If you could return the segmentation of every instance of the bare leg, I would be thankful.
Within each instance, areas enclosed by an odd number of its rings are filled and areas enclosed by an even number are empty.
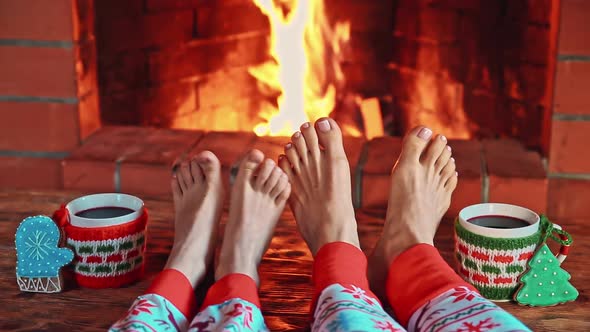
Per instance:
[[[252,331],[268,331],[261,312],[257,288],[259,281],[257,268],[271,240],[275,226],[290,194],[290,187],[287,177],[274,161],[264,158],[263,153],[257,150],[251,150],[240,164],[239,171],[231,193],[229,218],[226,227],[218,265],[215,274],[216,282],[209,290],[201,310],[196,316],[189,327],[189,331],[214,331],[229,330]]]
[[[383,233],[370,260],[370,275],[374,290],[387,295],[387,299],[396,315],[397,320],[410,331],[473,331],[477,330],[528,331],[526,327],[515,318],[494,304],[480,296],[473,286],[462,280],[441,257],[437,249],[433,247],[433,239],[441,219],[450,204],[451,195],[457,184],[457,174],[455,170],[455,164],[445,138],[439,135],[434,137],[429,129],[418,126],[405,137],[402,153],[392,172],[389,204]]]
[[[194,289],[203,278],[207,267],[212,260],[218,223],[220,217],[224,194],[220,174],[220,163],[216,156],[207,150],[196,155],[190,162],[183,162],[173,176],[171,182],[175,211],[175,234],[173,247],[166,265],[165,269],[175,269],[183,273],[191,283]]]
[[[259,150],[251,150],[241,164],[237,177],[232,189],[229,217],[220,254],[220,261],[215,273],[216,281],[229,274],[239,273],[249,276],[258,284],[259,280],[257,268],[272,238],[274,228],[283,210],[290,193],[290,185],[287,177],[271,158],[264,160],[264,155]]]
[[[354,212],[352,204],[349,166],[344,151],[341,132],[336,122],[331,119],[324,118],[317,121],[314,128],[308,123],[301,126],[301,131],[294,134],[291,142],[285,146],[285,155],[280,160],[281,168],[288,174],[294,190],[290,203],[300,230],[314,257],[313,277],[315,289],[313,300],[313,310],[314,320],[311,331],[340,330],[344,331],[357,330],[367,331],[390,330],[403,331],[400,325],[387,315],[368,287],[366,257],[360,249]]]
[[[196,311],[195,287],[201,282],[212,259],[217,227],[223,200],[223,190],[220,177],[220,164],[216,156],[208,151],[203,151],[190,160],[182,163],[172,176],[171,182],[175,211],[175,235],[172,249],[165,268],[155,279],[144,295],[138,297],[125,316],[111,327],[109,331],[148,330],[185,330]]]
[[[288,175],[293,189],[293,194],[289,202],[298,224],[299,229],[314,256],[324,244],[339,241],[345,242],[359,247],[356,221],[351,196],[351,186],[349,165],[344,150],[342,142],[342,134],[334,119],[319,119],[315,124],[315,128],[308,123],[302,125],[301,132],[296,132],[285,147],[285,156],[280,157],[279,163],[284,172]]]
[[[435,233],[442,217],[449,207],[452,193],[456,187],[458,179],[454,160],[451,156],[451,149],[447,144],[447,139],[441,135],[433,137],[431,129],[423,127],[416,127],[405,138],[402,152],[392,171],[388,207],[383,232],[369,260],[369,278],[372,290],[383,299],[385,292],[385,282],[390,264],[400,253],[416,244],[423,243],[432,245]]]

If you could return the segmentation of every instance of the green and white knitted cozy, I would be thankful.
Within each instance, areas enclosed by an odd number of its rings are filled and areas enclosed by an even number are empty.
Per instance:
[[[482,296],[492,300],[511,300],[519,285],[518,278],[527,268],[527,263],[534,253],[541,240],[541,230],[530,236],[519,238],[492,238],[473,233],[465,229],[457,220],[455,224],[455,255],[458,262],[458,272],[465,280],[475,286],[480,292]]]

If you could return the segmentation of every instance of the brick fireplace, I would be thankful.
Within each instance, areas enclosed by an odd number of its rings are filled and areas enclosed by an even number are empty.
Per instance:
[[[268,60],[269,22],[251,0],[99,0],[2,0],[0,6],[0,182],[3,188],[68,189],[87,191],[121,191],[145,195],[167,195],[170,166],[176,160],[204,148],[219,154],[228,179],[232,165],[247,148],[256,147],[273,156],[280,154],[285,137],[258,137],[251,131],[261,103],[272,99],[249,72],[250,67]],[[460,182],[450,214],[462,206],[487,200],[521,204],[558,218],[590,216],[590,158],[584,154],[585,140],[590,139],[590,99],[585,97],[585,83],[590,83],[590,27],[584,20],[590,13],[590,4],[583,0],[507,0],[503,1],[459,0],[387,0],[381,1],[325,0],[329,21],[350,20],[350,39],[340,60],[346,81],[332,116],[364,126],[356,108],[343,107],[350,98],[378,100],[386,136],[374,138],[346,137],[346,145],[353,175],[355,204],[366,209],[382,208],[386,202],[388,174],[400,148],[400,136],[415,123],[424,123],[450,137],[459,168]]]

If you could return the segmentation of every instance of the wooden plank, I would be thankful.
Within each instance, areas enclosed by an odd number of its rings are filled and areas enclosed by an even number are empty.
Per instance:
[[[385,135],[384,130],[382,116],[378,98],[370,98],[362,100],[360,107],[364,125],[366,138],[370,140],[376,137],[381,137]]]
[[[66,290],[58,294],[43,294],[21,293],[16,285],[15,268],[14,233],[19,222],[28,215],[41,214],[51,214],[60,204],[80,195],[72,192],[44,192],[0,191],[0,267],[0,286],[3,296],[3,304],[0,309],[0,330],[23,331],[37,330],[60,331],[68,330],[87,331],[103,331],[126,312],[133,299],[142,293],[165,264],[173,239],[173,208],[170,201],[144,198],[150,213],[145,277],[137,283],[128,287],[113,289],[80,289],[73,283],[70,276],[66,276]],[[263,312],[270,330],[282,331],[305,330],[309,322],[308,312],[313,289],[311,283],[312,258],[305,244],[298,233],[293,215],[287,208],[278,224],[272,243],[260,266],[261,282],[260,294]],[[590,290],[590,269],[584,260],[590,253],[590,231],[584,226],[589,220],[559,220],[560,224],[574,236],[575,241],[571,253],[563,265],[572,275],[571,281],[581,292],[580,298],[575,302],[548,308],[529,308],[510,303],[499,304],[520,319],[535,331],[547,331],[562,330],[579,331],[590,330],[590,322],[587,317],[588,299],[587,295]],[[383,211],[358,211],[357,217],[361,246],[368,255],[380,235],[384,215]],[[453,249],[452,220],[443,220],[435,240],[437,246],[446,260],[453,265]],[[227,211],[224,212],[222,223],[227,219]]]

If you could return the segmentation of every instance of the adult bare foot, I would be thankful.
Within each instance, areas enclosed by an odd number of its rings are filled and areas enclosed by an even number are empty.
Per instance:
[[[233,273],[246,274],[259,283],[257,268],[272,238],[274,228],[283,210],[291,190],[286,174],[270,159],[264,160],[264,154],[257,150],[251,150],[240,164],[238,173],[231,192],[229,218],[226,227],[218,265],[215,274],[215,279],[219,280],[226,275]]]
[[[351,182],[349,166],[342,143],[342,133],[334,120],[327,118],[322,118],[315,123],[315,129],[308,123],[302,124],[300,132],[296,132],[285,147],[285,156],[279,156],[279,165],[288,176],[293,189],[293,194],[289,201],[302,235],[314,256],[321,247],[325,244],[338,241],[346,242],[359,247],[356,221],[351,196]]]
[[[421,126],[413,129],[404,139],[402,152],[392,171],[388,207],[383,232],[369,260],[369,278],[372,290],[380,297],[384,296],[385,285],[388,269],[393,260],[401,253],[414,245],[422,243],[433,244],[433,239],[441,219],[449,207],[452,193],[456,187],[458,179],[454,160],[451,156],[451,149],[447,144],[447,140],[442,134],[432,138],[433,134],[431,130]]]
[[[165,268],[175,269],[183,273],[189,280],[194,288],[204,278],[207,267],[212,260],[218,223],[220,217],[224,194],[220,174],[220,163],[216,156],[210,151],[203,151],[190,160],[182,163],[174,173],[171,182],[175,212],[175,234],[173,246]]]

